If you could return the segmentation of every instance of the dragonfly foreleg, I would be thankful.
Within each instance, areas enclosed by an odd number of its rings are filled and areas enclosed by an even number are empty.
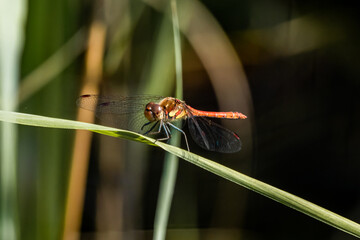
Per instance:
[[[145,133],[148,134],[146,133],[153,134],[157,134],[161,133],[161,131],[163,128],[166,135],[166,137],[164,138],[156,139],[159,140],[169,140],[167,139],[171,138],[171,133],[167,125],[161,120],[160,120],[156,122],[157,123],[153,125],[155,126],[152,126],[150,130]],[[159,122],[160,122],[160,124],[158,130],[159,131],[153,132],[151,132]]]
[[[146,133],[145,131],[144,135],[150,134],[148,133],[152,134],[156,134],[156,131],[155,133],[149,133],[156,127],[159,122],[158,120],[156,123],[155,121],[155,123]],[[145,126],[150,124],[151,123],[153,122],[149,122],[145,124],[141,127],[141,129],[142,131]]]
[[[144,127],[152,123],[153,122],[149,122],[145,123],[141,128],[141,132],[144,128]],[[153,128],[153,127],[152,126],[152,128]]]
[[[165,126],[162,120],[158,120],[160,121],[157,121],[155,125],[151,127],[152,128],[148,131],[146,132],[152,135],[158,134],[161,133],[161,129]],[[151,132],[159,122],[160,122],[160,124],[158,130],[154,132]],[[168,135],[166,132],[166,128],[165,131],[166,135]]]

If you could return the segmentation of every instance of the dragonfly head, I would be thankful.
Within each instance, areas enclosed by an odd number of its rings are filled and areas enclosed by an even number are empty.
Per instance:
[[[151,122],[157,121],[162,119],[163,117],[163,109],[160,105],[153,102],[151,102],[147,104],[144,112],[145,117]]]

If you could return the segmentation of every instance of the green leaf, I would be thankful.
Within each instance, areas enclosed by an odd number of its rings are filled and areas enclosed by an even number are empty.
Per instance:
[[[110,136],[123,138],[144,143],[162,148],[166,151],[175,155],[189,162],[230,181],[254,191],[314,218],[338,229],[360,238],[360,225],[350,220],[332,212],[294,195],[255,179],[224,166],[215,162],[179,148],[153,139],[134,132],[92,124],[68,120],[59,119],[40,116],[13,112],[0,111],[0,120],[8,122],[32,126],[57,128],[68,129],[76,129],[89,130]]]

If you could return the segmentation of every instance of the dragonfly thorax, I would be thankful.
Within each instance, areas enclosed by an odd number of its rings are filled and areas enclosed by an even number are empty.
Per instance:
[[[167,97],[160,101],[159,105],[160,105],[163,107],[165,114],[166,119],[163,119],[170,122],[171,121],[173,121],[181,119],[186,119],[187,115],[184,102],[178,99],[171,97]]]

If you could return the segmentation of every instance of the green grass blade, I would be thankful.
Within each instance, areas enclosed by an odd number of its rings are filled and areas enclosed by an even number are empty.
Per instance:
[[[160,184],[159,193],[157,201],[156,211],[154,223],[154,232],[153,239],[160,240],[165,239],[168,222],[174,190],[175,188],[177,174],[178,168],[178,156],[168,153],[167,153],[165,158],[163,170]]]
[[[157,144],[165,150],[183,159],[208,171],[219,176],[258,193],[283,204],[336,228],[359,238],[360,238],[360,224],[350,220],[310,202],[287,192],[255,179],[219,164],[210,160],[186,151],[180,149],[176,147],[162,143]]]
[[[181,44],[181,40],[180,36],[179,23],[177,11],[177,7],[176,0],[171,0],[171,7],[173,27],[174,41],[175,59],[176,79],[176,97],[182,99],[183,97],[183,88],[182,69],[182,63]]]
[[[359,238],[360,238],[360,225],[350,220],[319,206],[294,195],[255,179],[229,168],[205,158],[179,148],[150,138],[133,132],[91,124],[80,122],[46,117],[34,115],[11,112],[4,111],[0,111],[0,120],[3,121],[33,126],[57,128],[70,129],[76,129],[89,130],[110,136],[123,138],[144,143],[151,145],[155,145],[193,164],[221,177],[254,191],[314,218],[336,228]]]
[[[145,143],[151,145],[156,145],[153,139],[131,131],[123,130],[115,128],[107,127],[95,124],[88,123],[62,119],[47,117],[36,115],[21,113],[5,111],[0,110],[0,120],[6,122],[15,123],[29,126],[42,127],[52,128],[82,130],[88,130],[110,136],[122,138],[126,139]]]
[[[27,1],[17,0],[12,1],[0,1],[0,108],[12,111],[15,110],[17,100],[16,96],[20,72],[21,54],[22,54],[24,37],[24,22],[26,18],[27,10]],[[17,136],[18,135],[17,126],[6,122],[0,123],[0,239],[8,239],[6,240],[20,239],[19,213],[18,196],[18,181]]]
[[[167,226],[168,221],[170,213],[172,200],[175,187],[176,183],[176,179],[178,170],[178,158],[174,154],[166,153],[165,158],[163,172],[161,179],[160,187],[156,210],[154,225],[154,234],[153,239],[160,240],[165,239]],[[178,17],[177,13],[176,4],[176,0],[170,0],[171,4],[172,20],[174,41],[175,59],[176,81],[176,97],[182,99],[183,92],[182,69],[181,41],[180,36]],[[170,141],[171,145],[179,146],[180,142],[180,135],[178,131],[175,131]]]

